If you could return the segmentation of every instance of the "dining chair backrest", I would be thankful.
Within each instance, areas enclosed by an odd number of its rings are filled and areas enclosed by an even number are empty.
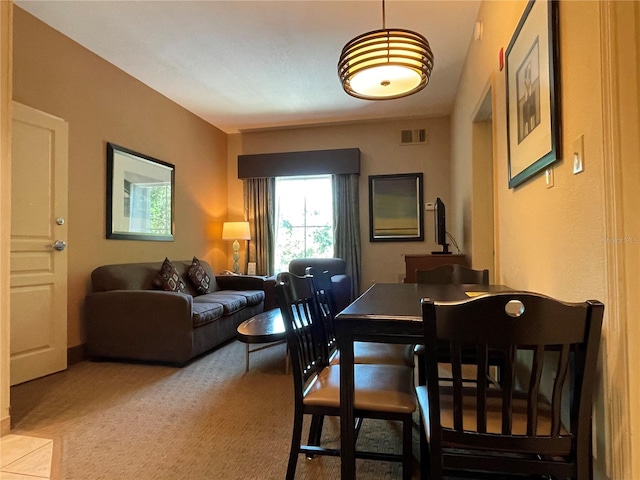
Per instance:
[[[416,282],[426,284],[472,284],[489,285],[489,272],[487,269],[483,270],[475,270],[460,264],[446,264],[427,270],[416,270]]]
[[[311,277],[319,310],[323,319],[327,345],[329,352],[329,356],[337,347],[336,334],[335,330],[334,319],[337,312],[336,304],[333,292],[331,278],[329,271],[318,271],[313,267],[307,267],[305,271],[306,275]]]
[[[550,461],[539,467],[519,465],[511,456],[495,457],[491,464],[498,472],[515,473],[521,469],[525,472],[563,476],[588,464],[593,391],[604,307],[600,302],[565,303],[537,293],[511,292],[484,296],[451,303],[435,303],[425,298],[422,303],[425,349],[433,352],[443,341],[449,345],[447,361],[451,363],[452,386],[444,386],[438,382],[438,363],[443,358],[425,355],[432,469],[441,469],[445,457],[447,464],[472,465],[474,461],[487,463],[486,459],[466,457],[458,451],[467,448],[495,452],[538,455],[542,457],[565,456],[569,465]],[[461,350],[474,348],[477,371],[476,387],[463,386]],[[504,351],[502,382],[498,385],[486,381],[491,349]],[[445,454],[443,448],[453,446],[457,447]],[[563,407],[568,400],[569,410],[563,413]],[[441,472],[436,471],[432,478],[440,478]]]
[[[276,294],[285,327],[294,377],[294,386],[298,394],[295,398],[302,398],[302,392],[307,381],[321,371],[323,367],[327,365],[327,357],[325,335],[311,277],[307,276],[302,277],[286,272],[278,273],[276,284]]]
[[[292,367],[294,384],[294,412],[292,440],[287,469],[286,480],[294,480],[299,454],[305,454],[309,458],[319,455],[328,456],[341,456],[343,452],[339,449],[321,445],[324,420],[326,416],[339,416],[343,406],[341,395],[341,372],[343,364],[330,363],[323,317],[318,304],[316,287],[313,280],[322,278],[323,274],[300,276],[287,272],[278,274],[276,285],[276,295],[285,326]],[[402,454],[385,453],[379,449],[375,451],[360,451],[354,447],[354,457],[372,460],[402,461],[403,479],[410,480],[412,475],[412,448],[413,414],[416,405],[413,387],[413,370],[405,365],[395,364],[359,364],[355,362],[349,366],[353,371],[353,397],[351,407],[356,417],[353,426],[356,438],[364,418],[402,422]],[[307,445],[301,444],[304,415],[311,415]],[[323,298],[326,291],[323,286]]]
[[[488,270],[475,270],[460,264],[446,264],[427,270],[416,270],[416,282],[419,284],[472,284],[489,285],[489,274]],[[499,367],[502,364],[501,355],[493,350],[491,353],[491,364],[499,368],[496,370],[498,381],[501,374]],[[418,383],[423,386],[425,382],[424,362],[418,362]],[[416,354],[421,358],[425,353],[423,346],[419,345],[416,348]],[[465,358],[470,356],[475,357],[474,353],[467,351],[463,352]],[[442,379],[447,379],[446,374]]]

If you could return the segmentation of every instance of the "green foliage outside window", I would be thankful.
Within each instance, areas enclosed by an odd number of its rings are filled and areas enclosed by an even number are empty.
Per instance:
[[[291,259],[312,257],[327,258],[333,256],[333,214],[331,180],[330,176],[304,177],[278,179],[276,185],[277,218],[275,264],[276,272],[287,270]]]
[[[171,190],[170,185],[168,185],[150,187],[150,201],[149,206],[150,212],[149,227],[150,233],[159,234],[171,234]]]

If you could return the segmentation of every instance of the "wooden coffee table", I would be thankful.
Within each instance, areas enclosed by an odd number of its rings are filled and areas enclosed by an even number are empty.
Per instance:
[[[251,353],[278,345],[286,342],[286,333],[280,309],[276,308],[256,315],[240,324],[237,329],[238,339],[246,344],[246,365],[245,372],[249,371],[249,357]],[[285,360],[285,371],[288,375],[289,356],[287,348],[287,354]],[[251,349],[250,344],[269,344]]]

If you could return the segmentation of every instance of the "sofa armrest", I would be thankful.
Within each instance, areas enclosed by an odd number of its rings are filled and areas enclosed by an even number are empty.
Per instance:
[[[278,308],[276,292],[275,289],[277,275],[273,275],[268,277],[264,277],[264,290],[265,294],[264,309],[266,311]]]
[[[216,281],[220,290],[264,290],[264,285],[265,277],[260,276],[242,275],[216,275]]]
[[[128,358],[142,360],[159,360],[180,364],[186,362],[191,356],[193,340],[193,323],[192,314],[193,298],[188,294],[151,290],[114,290],[89,294],[85,300],[88,355],[98,357]]]

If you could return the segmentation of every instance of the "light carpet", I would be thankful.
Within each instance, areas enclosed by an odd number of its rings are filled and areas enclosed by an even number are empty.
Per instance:
[[[284,479],[290,444],[293,413],[293,383],[291,375],[284,374],[285,345],[280,345],[251,355],[251,369],[245,374],[244,344],[233,341],[181,368],[153,365],[86,361],[72,365],[66,371],[13,387],[11,393],[13,433],[34,434],[58,439],[62,442],[61,477],[67,480],[164,480],[243,479],[267,480]],[[385,421],[365,420],[358,442],[358,449],[401,453],[401,425]],[[310,461],[299,455],[296,479],[336,479],[340,477],[340,458],[318,457]],[[357,460],[357,479],[401,479],[400,463]],[[323,445],[339,446],[339,420],[328,417],[323,432]],[[414,428],[414,458],[418,450],[418,430]],[[417,462],[414,466],[414,478],[419,478]],[[309,430],[306,423],[303,439]]]

